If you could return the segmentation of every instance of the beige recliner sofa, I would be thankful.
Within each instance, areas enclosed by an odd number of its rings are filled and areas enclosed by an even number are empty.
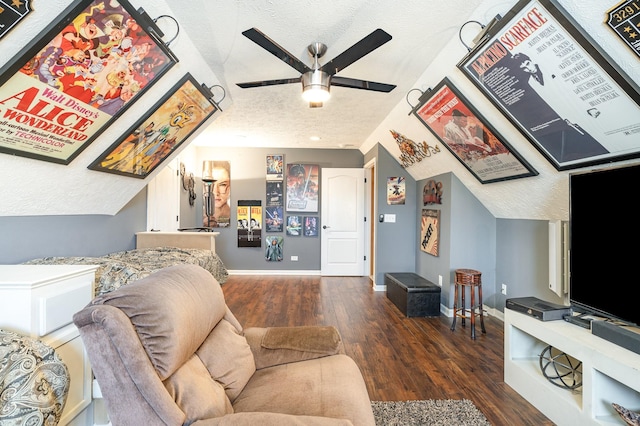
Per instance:
[[[209,272],[196,265],[179,265],[166,268],[120,289],[98,297],[74,316],[74,322],[79,329],[96,378],[100,386],[113,426],[129,425],[375,425],[371,404],[360,370],[352,359],[345,355],[340,335],[334,327],[309,326],[305,327],[243,328],[226,305],[221,287]]]

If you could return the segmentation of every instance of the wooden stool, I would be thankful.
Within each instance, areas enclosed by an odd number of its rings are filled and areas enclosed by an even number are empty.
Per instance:
[[[464,327],[468,311],[471,322],[471,338],[475,340],[475,316],[480,315],[481,329],[482,333],[486,333],[483,318],[482,286],[481,281],[481,272],[471,269],[455,269],[455,275],[454,292],[453,321],[451,327],[451,331],[455,331],[456,320],[459,316]],[[465,287],[470,287],[470,307],[467,311],[465,307]],[[478,287],[478,303],[474,305],[475,301],[475,288]],[[461,290],[460,298],[462,304],[458,306],[459,291],[460,286]]]

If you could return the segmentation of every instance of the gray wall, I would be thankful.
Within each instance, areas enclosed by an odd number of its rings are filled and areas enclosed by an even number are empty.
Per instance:
[[[415,249],[418,237],[415,231],[416,215],[416,184],[414,179],[382,145],[378,145],[365,155],[366,163],[375,157],[376,161],[377,199],[376,214],[373,219],[376,227],[375,256],[375,281],[377,285],[384,285],[384,273],[403,272],[415,272]],[[387,177],[406,177],[405,187],[406,197],[404,205],[387,205]],[[396,223],[379,222],[377,217],[381,214],[396,214]]]
[[[417,181],[416,196],[417,209],[416,232],[420,232],[421,220],[421,209],[428,209],[440,210],[439,256],[434,256],[422,251],[418,245],[415,246],[416,253],[416,273],[437,285],[439,281],[439,276],[442,276],[442,282],[441,303],[446,306],[450,306],[449,297],[449,291],[450,285],[453,281],[453,274],[451,268],[451,230],[452,226],[451,216],[452,194],[451,186],[452,174],[448,173],[423,180]],[[425,185],[431,179],[442,183],[443,187],[442,196],[442,204],[433,204],[423,205],[423,189]]]
[[[263,217],[266,198],[266,155],[283,154],[285,165],[296,163],[318,164],[321,168],[363,168],[363,154],[358,150],[296,149],[283,149],[279,150],[254,148],[198,148],[197,157],[202,160],[229,161],[231,172],[231,228],[218,228],[220,235],[216,240],[216,251],[227,268],[233,271],[262,270],[281,270],[320,271],[320,237],[287,236],[285,232],[277,233],[267,233],[262,229],[262,247],[258,248],[237,247],[236,210],[238,200],[261,200],[263,208]],[[266,235],[276,235],[284,237],[284,259],[280,262],[269,262],[264,259],[265,241]],[[199,202],[193,210],[195,217],[202,217],[202,186],[197,184]],[[294,213],[300,215],[319,216],[321,227],[320,204],[318,213]],[[292,255],[298,256],[299,261],[290,261]],[[284,211],[285,220],[288,214]]]
[[[454,174],[448,173],[415,182],[384,147],[379,144],[364,156],[357,150],[289,149],[276,152],[264,149],[229,149],[201,150],[201,158],[230,161],[232,173],[232,223],[235,223],[235,208],[239,199],[258,199],[265,203],[265,155],[270,154],[284,154],[286,163],[315,163],[323,167],[361,167],[372,159],[376,158],[376,177],[378,184],[376,214],[396,213],[396,223],[379,223],[376,219],[375,272],[376,283],[382,285],[387,272],[415,272],[437,284],[439,274],[443,277],[442,305],[453,306],[452,294],[453,272],[456,268],[472,268],[482,271],[484,303],[503,312],[506,297],[535,296],[553,303],[563,303],[562,299],[548,289],[548,225],[546,221],[535,220],[495,219]],[[135,248],[135,233],[146,229],[146,190],[142,190],[115,216],[90,215],[72,216],[0,217],[0,263],[12,264],[47,256],[95,256]],[[285,259],[281,262],[265,262],[262,248],[238,248],[236,229],[220,229],[220,236],[217,240],[217,250],[228,269],[240,271],[283,270],[316,271],[320,269],[320,238],[288,237],[283,233],[285,240]],[[433,256],[421,251],[418,245],[421,208],[432,208],[441,210],[440,245],[439,256]],[[394,176],[406,176],[406,204],[390,206],[386,202],[386,178]],[[191,208],[183,192],[181,196],[181,225],[186,226],[197,225],[202,209],[202,190],[199,179],[195,186],[199,197]],[[422,188],[429,179],[443,182],[443,202],[439,205],[422,206]],[[499,292],[502,282],[508,285],[508,293],[505,297]],[[290,255],[299,255],[299,262],[290,261]]]
[[[496,289],[497,287],[496,305],[504,308],[506,298],[533,296],[553,303],[562,304],[564,298],[558,296],[548,288],[549,282],[549,263],[548,258],[549,242],[548,221],[532,220],[498,219],[496,232],[497,246]],[[501,283],[507,284],[507,295],[505,296],[500,293]]]
[[[0,264],[15,264],[36,258],[52,256],[97,256],[113,252],[135,248],[135,233],[146,230],[146,207],[147,201],[146,188],[136,195],[117,215],[89,215],[0,217]]]

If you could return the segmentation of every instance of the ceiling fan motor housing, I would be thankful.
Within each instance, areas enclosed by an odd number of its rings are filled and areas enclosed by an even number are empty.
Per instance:
[[[308,102],[323,102],[329,99],[330,92],[329,94],[331,76],[326,72],[316,69],[302,74],[301,79],[303,90],[303,98]]]

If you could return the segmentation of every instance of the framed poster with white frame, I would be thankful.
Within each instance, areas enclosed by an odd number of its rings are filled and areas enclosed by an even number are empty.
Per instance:
[[[286,191],[286,210],[290,212],[318,213],[319,179],[319,165],[315,164],[287,164]]]
[[[0,113],[4,119],[0,123],[0,152],[67,165],[176,63],[177,59],[160,38],[157,27],[141,8],[137,10],[125,0],[83,0],[74,2],[14,58],[0,69]]]
[[[588,35],[555,0],[521,0],[490,29],[484,39],[458,63],[458,67],[545,157],[558,171],[633,158],[640,156],[640,146],[637,142],[640,131],[640,91],[637,85]]]

